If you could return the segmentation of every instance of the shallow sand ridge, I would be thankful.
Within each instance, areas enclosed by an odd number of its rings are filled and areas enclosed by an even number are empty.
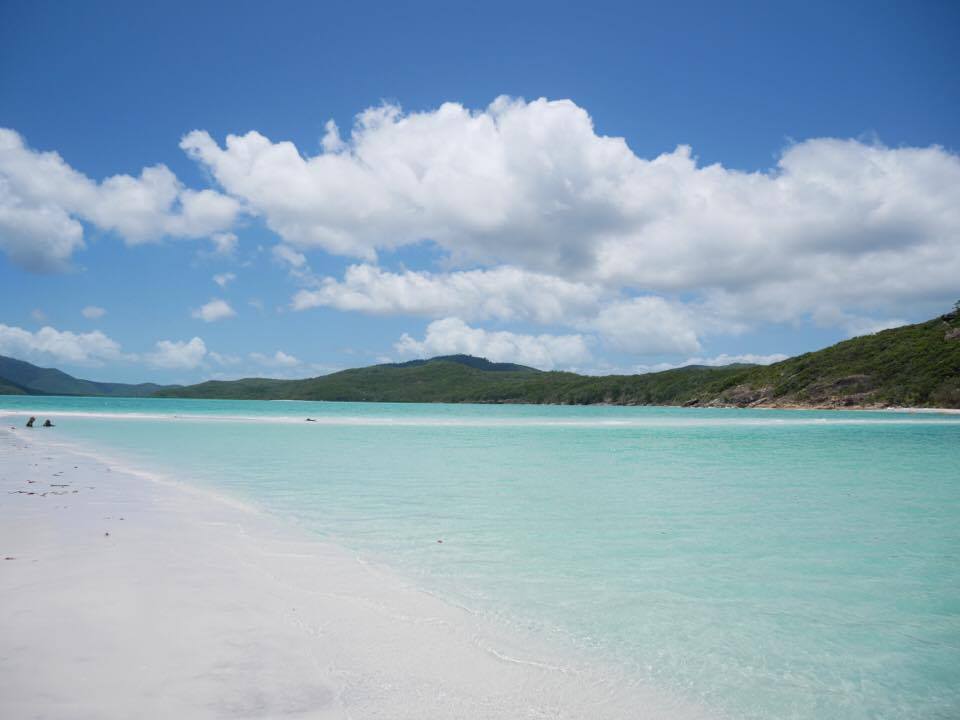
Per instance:
[[[507,638],[473,614],[416,589],[388,571],[362,563],[343,550],[284,527],[253,510],[168,481],[130,472],[58,443],[55,435],[7,427],[0,434],[0,553],[5,556],[0,571],[0,716],[50,718],[208,717],[427,718],[704,717],[701,713],[600,670],[575,667],[517,637]]]

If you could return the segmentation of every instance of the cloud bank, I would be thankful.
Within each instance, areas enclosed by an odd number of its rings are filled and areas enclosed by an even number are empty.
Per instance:
[[[201,365],[208,353],[205,342],[199,337],[194,337],[189,341],[178,341],[162,340],[155,343],[155,351],[144,356],[147,363],[155,367],[167,369],[193,369]]]
[[[458,318],[447,318],[430,323],[423,340],[416,340],[405,333],[395,345],[395,350],[402,356],[427,357],[440,355],[465,354],[483,357],[496,362],[509,361],[549,370],[559,366],[566,366],[589,361],[591,357],[585,338],[580,335],[529,335],[503,331],[492,331],[471,327]]]
[[[106,361],[116,360],[122,358],[120,345],[100,331],[84,333],[76,333],[69,331],[61,331],[49,326],[44,326],[40,330],[33,332],[17,327],[0,324],[0,354],[23,358],[36,358],[39,354],[51,357],[59,361],[82,364],[99,365]]]
[[[16,264],[35,272],[61,271],[68,268],[74,252],[85,246],[83,222],[117,234],[130,244],[156,241],[164,237],[197,238],[211,235],[232,225],[240,209],[238,200],[209,189],[193,190],[184,186],[165,165],[144,168],[139,176],[116,175],[97,182],[72,168],[55,152],[40,152],[27,147],[22,137],[13,130],[0,128],[0,247]]]
[[[305,155],[290,142],[275,142],[256,132],[228,136],[222,146],[203,130],[189,133],[180,144],[230,194],[259,216],[282,238],[282,255],[305,267],[305,252],[316,250],[363,259],[340,278],[321,278],[292,298],[295,310],[321,305],[358,312],[561,325],[599,335],[612,347],[629,353],[698,352],[704,335],[803,319],[851,329],[878,327],[903,306],[942,303],[954,293],[960,270],[960,158],[942,148],[890,148],[878,143],[822,138],[789,145],[769,171],[745,172],[714,165],[701,166],[687,145],[648,160],[634,154],[623,139],[598,135],[586,110],[570,101],[499,99],[478,112],[450,102],[428,112],[406,113],[391,104],[363,111],[347,139],[330,123],[319,155]],[[445,251],[454,265],[475,267],[443,273],[385,271],[376,264],[379,252],[426,241]]]
[[[320,154],[306,157],[290,142],[274,142],[256,132],[228,136],[222,147],[203,131],[190,132],[180,145],[211,173],[224,190],[261,216],[285,243],[302,251],[315,249],[374,261],[378,251],[429,240],[448,252],[456,264],[505,265],[564,279],[647,293],[696,292],[711,295],[732,314],[743,314],[747,305],[763,305],[770,320],[788,319],[833,303],[872,306],[880,289],[890,302],[947,292],[960,268],[956,239],[960,226],[960,158],[941,148],[893,148],[853,140],[813,139],[788,146],[772,170],[745,173],[716,164],[701,168],[687,145],[649,160],[635,156],[623,139],[597,135],[587,111],[571,102],[500,98],[479,112],[451,102],[429,112],[405,113],[390,104],[362,112],[347,140],[331,125]],[[923,287],[904,278],[903,269],[929,274]]]
[[[302,285],[290,302],[296,311],[321,306],[368,314],[419,316],[433,321],[420,341],[405,335],[403,351],[470,346],[504,348],[557,365],[560,357],[586,357],[589,346],[639,356],[663,354],[698,355],[710,334],[736,333],[768,323],[812,322],[853,332],[882,327],[906,315],[953,301],[960,275],[960,157],[941,147],[895,147],[852,139],[816,138],[787,145],[771,168],[750,172],[701,163],[685,144],[651,158],[637,157],[623,138],[598,135],[588,111],[569,100],[499,98],[481,110],[450,103],[418,113],[387,104],[362,111],[346,136],[330,121],[315,155],[252,131],[218,140],[202,129],[185,134],[179,146],[211,177],[216,189],[188,189],[162,164],[97,182],[70,168],[57,154],[33,151],[13,130],[0,131],[0,246],[14,262],[36,271],[63,269],[83,243],[83,223],[114,232],[132,244],[168,237],[209,237],[217,252],[229,256],[236,248],[235,222],[239,215],[259,218],[280,240],[270,254]],[[441,252],[445,271],[389,270],[379,264],[384,252],[426,242]],[[318,251],[358,259],[339,277],[314,277],[307,256]],[[486,330],[479,323],[538,325],[546,332]],[[225,317],[228,304],[198,309],[201,319]]]

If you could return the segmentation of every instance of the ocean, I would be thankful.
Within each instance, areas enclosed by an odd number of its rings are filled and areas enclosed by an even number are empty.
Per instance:
[[[402,574],[417,586],[510,628],[542,636],[574,653],[618,668],[624,678],[658,687],[728,718],[954,718],[960,716],[960,415],[924,413],[596,407],[443,405],[26,397],[0,397],[2,421],[23,425],[23,411],[54,419],[58,438],[247,503]]]

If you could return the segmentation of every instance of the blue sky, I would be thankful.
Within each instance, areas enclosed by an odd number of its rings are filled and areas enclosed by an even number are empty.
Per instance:
[[[258,3],[54,3],[0,2],[0,221],[0,352],[98,379],[179,381],[252,375],[309,376],[332,369],[455,351],[588,372],[641,371],[691,361],[772,360],[898,322],[926,319],[960,298],[960,51],[957,3],[672,3],[670,7],[632,3],[288,3],[274,8]]]

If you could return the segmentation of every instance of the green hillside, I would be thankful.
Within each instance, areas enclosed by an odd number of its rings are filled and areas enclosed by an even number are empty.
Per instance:
[[[232,381],[212,381],[182,388],[167,389],[156,393],[162,397],[225,398],[230,399],[288,399],[348,401],[409,402],[457,402],[478,401],[492,387],[513,387],[531,376],[538,377],[545,374],[537,370],[518,365],[491,363],[483,359],[466,356],[451,356],[398,364],[387,364],[343,371],[320,377],[300,380],[270,380],[257,378]]]
[[[215,381],[160,391],[157,396],[177,397],[241,399],[287,399],[345,401],[411,402],[549,403],[568,404],[614,403],[619,404],[669,404],[678,398],[689,399],[707,382],[724,380],[729,374],[742,372],[742,365],[731,368],[684,368],[646,375],[593,377],[561,372],[545,372],[519,365],[492,363],[481,358],[459,355],[347,370],[311,379],[282,381],[278,380],[248,379],[227,382]]]
[[[0,395],[28,395],[29,393],[22,388],[0,379]]]
[[[695,398],[695,404],[714,405],[758,405],[843,407],[896,406],[959,408],[960,404],[960,310],[926,322],[900,327],[844,341],[822,350],[805,354],[768,366],[753,368],[706,387]]]
[[[960,310],[929,321],[858,337],[768,366],[687,367],[641,375],[587,376],[563,372],[545,372],[524,366],[459,355],[346,370],[320,377],[297,380],[254,378],[232,381],[211,381],[187,387],[104,383],[78,379],[54,369],[43,369],[25,362],[0,356],[0,394],[38,394],[181,397],[217,399],[290,399],[337,401],[527,403],[787,407],[877,407],[881,406],[960,407]]]
[[[501,364],[461,355],[347,370],[322,377],[299,380],[246,379],[228,382],[210,382],[158,391],[157,396],[242,399],[291,399],[341,401],[526,403],[721,406],[873,407],[877,406],[960,407],[960,313],[954,312],[930,321],[855,338],[769,366],[688,367],[642,375],[594,377],[562,372],[543,372],[519,365]]]
[[[154,383],[132,384],[98,382],[79,379],[53,368],[42,368],[24,361],[0,355],[0,394],[25,394],[48,395],[141,397],[150,396],[165,387]]]

